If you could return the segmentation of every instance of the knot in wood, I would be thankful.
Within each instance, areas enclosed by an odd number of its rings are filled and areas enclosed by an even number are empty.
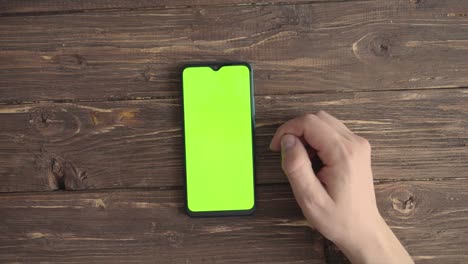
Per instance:
[[[80,190],[88,188],[86,182],[87,176],[86,171],[84,170],[77,169],[74,164],[64,158],[59,156],[56,156],[50,159],[50,167],[48,173],[48,179],[49,187],[53,190]]]
[[[142,72],[141,74],[145,82],[149,82],[157,80],[155,70],[150,66],[146,66]]]
[[[54,117],[52,113],[46,110],[36,110],[38,111],[33,111],[29,116],[29,125],[30,127],[34,127],[39,130],[43,130],[48,128],[52,123],[51,121]]]
[[[391,198],[392,202],[392,208],[402,214],[403,214],[407,215],[413,213],[416,207],[417,202],[416,198],[414,194],[408,191],[399,191],[397,192],[392,194]]]
[[[390,52],[391,44],[388,38],[382,37],[377,37],[373,39],[372,39],[369,44],[369,48],[372,54],[379,57],[388,57]]]
[[[163,233],[163,234],[168,242],[169,246],[175,248],[176,248],[180,247],[183,242],[184,235],[181,233],[175,231],[171,231],[171,230]]]
[[[54,175],[57,179],[63,178],[63,167],[61,163],[57,159],[53,158],[51,161],[51,170]]]
[[[58,133],[62,132],[64,128],[62,122],[58,122],[56,119],[55,113],[52,111],[42,109],[38,109],[30,113],[29,118],[29,127],[33,128],[43,136],[51,136]]]
[[[70,137],[74,135],[80,131],[81,123],[79,119],[73,114],[69,112],[64,108],[49,107],[45,106],[46,107],[39,107],[35,108],[30,112],[29,117],[28,123],[29,127],[37,132],[39,138],[43,138],[57,140],[66,138]]]
[[[398,42],[398,36],[387,32],[370,32],[365,35],[355,42],[352,46],[352,50],[357,59],[367,64],[373,64],[374,66],[378,63],[389,63],[392,56],[392,50]]]

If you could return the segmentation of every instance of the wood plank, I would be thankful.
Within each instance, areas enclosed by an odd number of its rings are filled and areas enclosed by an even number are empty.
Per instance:
[[[150,98],[180,95],[179,73],[182,65],[188,62],[241,60],[251,62],[255,70],[256,95],[287,94],[317,92],[463,87],[468,83],[468,64],[464,57],[468,44],[468,2],[452,0],[443,2],[435,0],[420,1],[378,0],[374,1],[340,2],[313,4],[250,6],[208,7],[122,12],[92,12],[44,16],[0,17],[0,103],[12,103],[42,100],[85,100]]]
[[[84,189],[130,187],[182,186],[184,177],[182,132],[181,127],[181,108],[179,99],[159,99],[110,102],[48,103],[0,106],[0,176],[2,192],[63,189]],[[442,89],[436,90],[373,92],[264,96],[256,96],[257,124],[256,135],[257,182],[261,184],[286,182],[280,167],[279,153],[272,153],[267,147],[278,125],[293,117],[323,109],[343,120],[353,131],[369,139],[373,147],[373,167],[376,180],[440,179],[447,178],[466,178],[468,154],[468,89]]]
[[[185,215],[183,208],[184,197],[182,190],[146,191],[116,191],[100,193],[92,192],[57,192],[46,194],[0,194],[0,262],[26,262],[71,263],[96,261],[102,263],[129,262],[187,263],[324,263],[322,237],[315,231],[308,228],[288,188],[280,187],[262,187],[258,195],[258,209],[254,216],[244,217],[212,218],[191,218]]]
[[[183,213],[183,190],[155,190],[91,192],[53,192],[29,194],[0,194],[0,258],[1,262],[20,261],[36,262],[43,261],[62,263],[90,261],[109,262],[121,261],[131,262],[156,261],[160,263],[201,263],[225,261],[231,263],[323,263],[322,240],[316,231],[309,229],[302,216],[287,185],[265,186],[258,188],[258,211],[251,217],[209,218],[190,218]],[[376,186],[377,198],[381,213],[417,263],[462,263],[467,261],[466,236],[460,235],[468,232],[468,210],[466,202],[468,198],[468,180],[448,180],[444,181],[410,181],[380,184]]]
[[[117,0],[111,1],[99,0],[95,1],[87,0],[74,1],[58,0],[47,0],[43,1],[25,0],[20,1],[8,0],[0,0],[0,16],[25,15],[45,15],[61,13],[83,12],[125,9],[129,10],[142,9],[161,9],[184,8],[210,6],[248,5],[259,5],[263,6],[268,5],[304,4],[317,2],[321,3],[328,2],[359,1],[357,0],[161,0],[157,1],[145,0]],[[463,4],[463,0],[452,0],[443,2],[439,1],[425,1],[422,3],[416,0],[409,3],[416,6],[426,8],[445,8],[450,5],[456,9]]]
[[[93,11],[97,10],[101,11],[111,9],[111,10],[122,9],[157,9],[180,8],[199,6],[217,6],[240,5],[264,5],[293,3],[318,2],[322,2],[326,1],[333,2],[344,1],[342,0],[309,0],[305,1],[289,0],[161,0],[157,1],[145,0],[122,0],[106,1],[100,0],[96,1],[86,0],[75,1],[57,0],[36,1],[32,0],[24,0],[20,2],[9,0],[0,0],[0,16],[23,15],[45,15],[63,12],[74,12]]]

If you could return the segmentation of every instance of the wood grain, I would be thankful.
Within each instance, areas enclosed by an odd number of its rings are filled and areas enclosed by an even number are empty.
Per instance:
[[[33,191],[63,189],[71,190],[104,188],[182,186],[184,177],[182,136],[181,123],[181,108],[179,99],[159,99],[114,102],[48,103],[0,106],[0,181],[0,191]],[[291,118],[323,109],[341,119],[355,132],[369,139],[373,147],[373,165],[375,178],[380,181],[392,180],[466,178],[468,154],[468,121],[467,89],[443,89],[436,90],[344,93],[324,94],[261,96],[256,96],[256,138],[257,182],[261,184],[287,182],[281,171],[279,154],[271,152],[268,148],[272,135],[280,124]]]
[[[317,3],[321,4],[325,2],[338,2],[353,1],[357,2],[359,0],[161,0],[157,1],[145,0],[116,0],[112,1],[98,0],[94,1],[88,0],[73,1],[59,0],[46,0],[42,1],[26,0],[19,1],[9,0],[0,0],[0,16],[49,15],[64,13],[99,11],[112,11],[120,9],[126,10],[147,9],[164,9],[214,6],[247,5],[258,5],[262,6],[269,5],[291,5]],[[463,0],[449,0],[445,2],[429,0],[408,0],[409,4],[419,8],[430,8],[434,10],[452,7],[454,11],[460,11],[459,7],[464,4]],[[463,16],[463,13],[454,13],[454,15]],[[407,3],[398,3],[404,5]]]
[[[265,186],[258,188],[258,211],[251,217],[207,218],[192,219],[184,214],[182,190],[140,190],[136,191],[118,190],[103,192],[62,192],[26,194],[0,194],[0,261],[5,262],[17,261],[67,263],[91,260],[102,262],[124,261],[128,262],[191,263],[223,262],[232,263],[323,263],[324,257],[321,237],[307,226],[287,185],[275,186]],[[462,263],[467,261],[466,237],[460,234],[468,233],[467,180],[448,180],[427,182],[414,181],[380,184],[376,186],[377,198],[381,213],[417,263]]]
[[[212,218],[191,218],[185,215],[183,208],[184,197],[181,190],[124,191],[100,192],[57,192],[45,194],[0,194],[0,261],[64,263],[88,262],[113,263],[117,262],[134,263],[148,262],[167,263],[323,263],[322,237],[308,227],[288,188],[280,187],[262,187],[258,195],[258,209],[254,216],[244,217]]]
[[[145,0],[116,0],[110,1],[100,0],[96,1],[88,0],[73,1],[59,0],[36,1],[32,0],[15,1],[9,0],[0,0],[0,16],[25,15],[47,15],[59,13],[67,13],[76,12],[113,10],[120,9],[158,9],[181,8],[208,6],[250,5],[263,5],[295,3],[328,2],[337,2],[345,0],[309,0],[305,1],[289,0],[216,0],[161,0],[157,1]]]
[[[377,199],[380,211],[417,263],[468,263],[465,234],[468,230],[468,162],[468,64],[465,57],[468,46],[468,2],[463,0],[386,0],[364,1],[319,0],[303,1],[253,0],[71,1],[60,0],[16,1],[0,0],[0,183],[0,262],[98,263],[142,263],[347,263],[346,259],[332,243],[323,238],[305,222],[281,171],[279,154],[268,151],[268,143],[279,124],[295,116],[323,109],[342,119],[350,129],[371,140]],[[252,217],[190,218],[183,212],[183,156],[179,72],[184,63],[207,61],[249,61],[255,70],[257,120],[256,141],[258,211]]]
[[[338,2],[314,4],[212,7],[201,7],[174,9],[76,13],[38,16],[0,17],[0,103],[13,103],[43,100],[106,100],[156,98],[180,95],[179,71],[182,65],[188,62],[241,60],[251,62],[255,70],[256,95],[290,94],[316,92],[357,91],[434,88],[466,87],[468,80],[468,65],[464,56],[468,46],[468,2],[452,0],[441,3],[435,0],[420,1],[378,0],[374,1]]]

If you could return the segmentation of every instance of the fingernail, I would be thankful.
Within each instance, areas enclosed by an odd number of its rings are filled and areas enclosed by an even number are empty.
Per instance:
[[[291,148],[295,145],[295,142],[296,140],[294,136],[287,134],[281,138],[281,146],[283,150],[287,150]]]

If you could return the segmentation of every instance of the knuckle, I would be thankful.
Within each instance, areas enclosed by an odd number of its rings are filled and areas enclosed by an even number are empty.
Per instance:
[[[343,147],[345,151],[345,156],[348,158],[353,157],[358,155],[359,153],[357,146],[353,144],[345,144],[345,146]]]
[[[316,116],[320,117],[324,117],[328,115],[324,110],[319,110],[316,114]]]
[[[352,159],[363,155],[367,155],[371,150],[371,146],[368,140],[362,137],[355,135],[352,140],[346,143],[344,149],[345,147],[346,155],[347,157]]]
[[[358,136],[356,136],[356,139],[360,147],[366,150],[370,150],[371,148],[370,142],[365,138]]]
[[[304,114],[304,119],[311,121],[314,121],[318,119],[318,117],[316,115],[312,114],[306,114],[305,116]]]

